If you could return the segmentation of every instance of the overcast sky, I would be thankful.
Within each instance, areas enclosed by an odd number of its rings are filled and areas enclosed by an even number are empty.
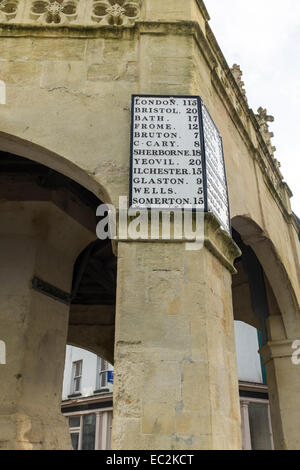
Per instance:
[[[300,152],[299,148],[300,130],[299,124],[300,100],[300,0],[252,0],[204,0],[211,18],[210,25],[230,67],[235,63],[239,64],[243,72],[243,79],[250,107],[256,112],[259,107],[267,108],[268,114],[275,116],[275,122],[270,124],[270,130],[274,133],[273,144],[277,149],[275,156],[281,163],[281,170],[285,180],[293,191],[292,206],[294,211],[300,216]]]

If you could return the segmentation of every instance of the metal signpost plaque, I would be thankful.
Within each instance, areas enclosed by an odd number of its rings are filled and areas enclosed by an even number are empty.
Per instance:
[[[221,136],[200,97],[196,96],[169,96],[133,95],[132,100],[131,168],[130,183],[130,209],[157,209],[164,210],[187,209],[213,212],[219,220],[224,230],[231,233],[227,185]]]

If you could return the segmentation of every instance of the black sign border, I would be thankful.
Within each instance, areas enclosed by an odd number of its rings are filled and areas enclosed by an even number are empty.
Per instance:
[[[227,175],[225,161],[223,145],[223,140],[218,128],[215,123],[215,122],[210,113],[202,98],[200,96],[201,106],[201,120],[203,140],[203,147],[205,163],[205,178],[206,176],[206,153],[204,137],[204,128],[203,119],[202,106],[204,106],[218,133],[220,139],[222,152],[222,157],[223,165],[225,176],[225,182],[226,190],[228,205],[228,222],[229,232],[232,237],[231,213],[230,210],[229,192],[228,189]],[[206,212],[210,212],[214,214],[221,224],[224,230],[227,231],[223,226],[222,222],[216,213],[208,209],[208,203],[207,182],[207,178],[205,179],[206,191],[206,200],[207,204],[206,208]]]
[[[132,208],[132,198],[133,166],[133,145],[134,123],[134,110],[135,98],[165,98],[196,99],[198,104],[199,128],[201,152],[202,168],[203,183],[204,209],[192,208],[193,209],[187,208],[154,208],[158,211],[167,211],[190,210],[194,212],[208,212],[207,174],[206,171],[206,155],[204,135],[203,119],[202,106],[205,106],[208,113],[218,132],[221,143],[223,164],[225,175],[226,190],[228,205],[228,224],[231,237],[232,235],[232,231],[230,210],[228,186],[224,154],[222,137],[209,111],[202,98],[197,95],[173,95],[133,94],[131,97],[131,115],[130,150],[129,195],[129,209],[139,211],[152,209],[151,207],[143,208]],[[223,228],[223,224],[219,217],[213,212],[221,225]],[[226,232],[228,231],[224,228]]]

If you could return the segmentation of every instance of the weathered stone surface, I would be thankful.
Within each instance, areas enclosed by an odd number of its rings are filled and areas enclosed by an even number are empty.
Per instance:
[[[239,448],[240,422],[234,339],[232,305],[231,297],[224,294],[226,284],[223,279],[231,276],[226,258],[219,258],[206,248],[193,252],[186,251],[184,243],[156,243],[128,241],[119,241],[118,252],[120,261],[118,269],[119,295],[116,308],[115,373],[114,394],[117,404],[113,427],[113,442],[115,448],[124,449],[129,445],[129,449],[151,448],[154,442],[157,448],[190,448]],[[121,425],[124,433],[131,433],[132,415],[126,419],[128,400],[124,385],[124,372],[135,366],[139,384],[137,388],[131,387],[130,403],[141,404],[135,408],[135,426],[139,429],[135,440],[126,440],[120,430]],[[139,266],[131,275],[134,286],[139,285],[138,289],[127,290],[126,279],[131,266]],[[225,234],[218,241],[218,248],[225,254],[230,243],[235,246]],[[219,227],[211,217],[206,219],[207,233],[213,234]],[[162,253],[173,259],[173,269],[162,269]],[[139,279],[147,277],[149,283],[139,283]],[[137,313],[135,305],[146,305]],[[130,311],[134,311],[133,322],[129,321]],[[158,318],[160,333],[154,327]],[[185,295],[193,287],[194,295]],[[149,333],[152,321],[154,326],[153,333]],[[152,257],[148,264],[148,255],[151,251]],[[157,435],[164,435],[164,439],[157,439]],[[218,431],[222,422],[222,432]],[[235,248],[237,256],[239,251]]]
[[[0,231],[0,246],[1,258],[0,275],[1,279],[0,298],[1,311],[0,320],[1,335],[7,347],[7,360],[5,365],[1,365],[0,422],[0,449],[71,449],[66,419],[60,414],[61,391],[68,324],[69,306],[55,300],[32,289],[32,280],[35,275],[69,293],[71,286],[73,265],[77,255],[91,239],[91,233],[49,202],[6,202],[2,201],[0,205],[1,226]],[[72,243],[66,239],[66,232],[77,234]]]

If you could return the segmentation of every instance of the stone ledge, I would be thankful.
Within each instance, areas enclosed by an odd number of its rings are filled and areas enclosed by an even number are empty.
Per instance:
[[[102,389],[98,389],[93,391],[94,396],[95,395],[98,395],[105,394],[110,392],[110,389],[108,388],[104,388]]]
[[[228,233],[222,229],[220,223],[216,217],[211,213],[205,213],[205,241],[204,243],[206,247],[232,274],[236,274],[236,270],[234,266],[234,260],[241,256],[241,251]]]
[[[150,239],[148,236],[151,226],[150,213],[148,210],[148,233],[138,239],[132,239],[127,232],[127,237],[121,238],[117,237],[112,240],[115,249],[114,250],[116,254],[117,250],[117,243],[167,243],[180,244],[187,243],[189,244],[203,242],[205,247],[233,274],[236,274],[236,270],[234,264],[235,259],[241,256],[241,251],[227,232],[221,228],[221,224],[214,214],[210,213],[205,213],[204,236],[201,241],[195,234],[194,240],[183,236],[181,239],[173,239],[175,238],[166,239],[162,237]],[[171,234],[172,232],[172,220],[171,222]]]
[[[296,350],[292,346],[295,341],[300,340],[299,339],[286,340],[273,342],[269,342],[260,349],[259,352],[263,358],[264,364],[266,364],[273,359],[282,358],[291,358]]]
[[[78,398],[82,396],[82,394],[80,393],[74,393],[76,394],[72,394],[68,395],[69,400],[70,399],[74,398]]]
[[[98,33],[104,35],[109,33],[114,35],[118,38],[127,32],[131,34],[134,30],[140,33],[146,33],[161,34],[178,33],[186,35],[194,35],[196,31],[199,33],[199,26],[197,22],[191,20],[191,21],[182,20],[174,22],[166,21],[138,21],[130,27],[124,28],[119,28],[109,25],[100,26],[96,24],[62,24],[51,26],[46,24],[24,23],[4,23],[0,21],[0,33],[7,31],[12,37],[16,36],[16,32],[29,32],[38,36],[42,36],[46,33],[52,36],[56,35],[61,36],[76,35],[76,33],[83,33],[87,35]]]

